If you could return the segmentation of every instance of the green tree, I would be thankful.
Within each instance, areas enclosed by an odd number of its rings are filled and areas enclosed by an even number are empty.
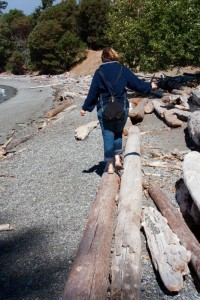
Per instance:
[[[58,43],[57,47],[57,51],[60,62],[61,67],[62,65],[62,70],[66,70],[67,69],[76,62],[83,59],[85,56],[85,45],[77,34],[67,31],[62,36]]]
[[[53,4],[55,0],[41,0],[41,5],[40,5],[37,7],[36,8],[33,13],[34,18],[37,19],[38,19],[41,14],[46,8],[51,7],[52,7]]]
[[[6,64],[14,48],[14,43],[12,40],[12,33],[8,25],[2,22],[0,18],[0,72],[4,71],[5,69]]]
[[[29,45],[31,61],[35,67],[43,72],[48,73],[54,73],[61,72],[65,70],[78,59],[79,55],[79,51],[84,52],[85,46],[81,41],[77,34],[77,6],[76,1],[72,0],[68,0],[61,3],[55,6],[47,8],[41,15],[38,20],[37,25],[31,33],[29,37]]]
[[[79,17],[78,21],[79,27],[79,31],[80,35],[84,42],[86,42],[89,47],[93,49],[97,49],[103,47],[108,44],[108,41],[105,32],[106,29],[108,29],[108,14],[110,10],[110,1],[108,0],[81,0],[79,6]]]
[[[10,71],[12,73],[16,75],[23,75],[25,70],[23,54],[22,53],[18,51],[14,51],[10,57],[9,56],[8,62],[6,66],[6,69]]]
[[[135,1],[121,1],[117,0],[113,5],[113,9],[110,18],[111,28],[108,34],[110,39],[118,51],[122,52],[123,59],[129,66],[134,67],[138,66],[142,69],[151,71],[161,69],[165,69],[173,65],[185,65],[190,64],[199,65],[199,52],[200,38],[199,34],[200,26],[200,4],[198,0],[170,0],[152,0],[140,1],[140,14],[137,18]]]
[[[25,16],[23,12],[15,9],[16,10],[10,10],[9,13],[3,14],[0,19],[0,51],[1,55],[0,62],[0,69],[3,70],[9,61],[9,69],[12,69],[11,65],[14,61],[20,57],[16,55],[12,56],[14,52],[21,54],[21,63],[24,67],[29,61],[29,54],[27,48],[27,40],[30,33],[35,25],[34,20],[32,16]]]

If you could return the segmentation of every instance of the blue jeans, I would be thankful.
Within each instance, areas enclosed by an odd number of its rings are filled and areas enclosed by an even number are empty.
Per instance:
[[[103,138],[104,148],[104,161],[108,162],[113,161],[114,161],[115,154],[120,154],[123,152],[122,147],[122,137],[123,129],[126,123],[128,115],[128,109],[125,110],[125,115],[123,120],[113,121],[106,120],[102,118],[102,108],[100,108],[97,113],[97,114],[101,128]]]

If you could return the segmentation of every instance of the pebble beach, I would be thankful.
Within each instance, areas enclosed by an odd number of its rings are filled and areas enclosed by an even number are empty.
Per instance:
[[[0,87],[11,86],[17,90],[16,94],[0,104],[0,145],[4,144],[11,135],[18,137],[24,136],[28,133],[34,133],[33,137],[24,143],[19,145],[4,158],[0,160],[0,181],[0,199],[1,205],[0,224],[10,223],[14,231],[0,232],[0,300],[61,300],[65,283],[71,267],[88,218],[93,201],[104,170],[102,137],[99,125],[90,134],[86,140],[79,141],[74,138],[75,129],[80,126],[96,119],[96,111],[86,114],[84,118],[78,115],[91,81],[91,76],[69,74],[47,77],[10,77],[0,76]],[[158,273],[152,265],[145,236],[141,230],[142,244],[142,271],[141,300],[184,300],[200,300],[199,287],[194,276],[190,274],[185,276],[184,287],[179,293],[170,293],[163,285]],[[145,145],[157,146],[164,154],[176,149],[186,152],[191,147],[186,140],[184,130],[186,126],[176,129],[170,129],[154,114],[145,116],[143,122],[138,125],[141,132],[146,133],[141,135],[141,151]],[[46,122],[45,113],[55,106],[55,98],[64,85],[68,91],[77,94],[71,100],[77,108],[59,118],[45,127],[41,127]],[[153,172],[160,175],[154,178],[163,188],[176,207],[174,187],[182,172],[175,171],[171,174],[165,170],[157,170]],[[153,201],[144,195],[143,200],[143,205],[154,206]],[[142,160],[145,161],[147,154],[142,150]]]

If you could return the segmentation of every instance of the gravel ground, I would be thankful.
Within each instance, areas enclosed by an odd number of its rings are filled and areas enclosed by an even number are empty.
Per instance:
[[[0,173],[7,176],[0,178],[0,197],[1,205],[0,224],[9,223],[14,227],[13,231],[0,233],[0,299],[7,300],[45,300],[61,300],[65,281],[76,253],[95,195],[104,168],[100,126],[93,130],[87,139],[83,141],[76,141],[74,137],[74,131],[76,127],[96,119],[96,112],[87,115],[83,118],[79,117],[79,110],[83,100],[77,99],[73,102],[79,106],[54,124],[49,124],[44,130],[40,131],[29,140],[16,148],[20,152],[12,153],[0,161]],[[141,133],[141,143],[142,163],[151,157],[146,146],[162,147],[157,150],[168,153],[176,148],[180,151],[194,149],[194,145],[187,139],[187,132],[184,128],[171,130],[153,114],[147,115],[139,126]],[[147,248],[145,236],[142,231],[142,281],[141,300],[151,299],[178,299],[193,300],[200,299],[199,288],[191,275],[186,276],[184,288],[178,293],[169,293],[164,287],[157,272],[153,269]],[[142,167],[145,172],[157,173],[160,177],[152,176],[153,180],[159,183],[175,205],[175,183],[181,176],[181,172],[162,169],[153,169],[149,167]],[[45,119],[41,118],[32,123],[28,122],[25,126],[21,126],[19,130],[21,135],[29,131],[34,131]],[[144,195],[143,200],[143,205],[154,205],[152,200]],[[50,97],[47,106],[53,106]]]

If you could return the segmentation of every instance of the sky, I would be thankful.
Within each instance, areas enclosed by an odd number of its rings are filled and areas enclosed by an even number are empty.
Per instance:
[[[21,10],[27,15],[31,14],[34,10],[34,9],[40,5],[41,5],[41,0],[5,0],[8,4],[5,10],[3,10],[3,14],[4,13],[10,12],[8,11],[12,9],[17,9]],[[60,0],[55,0],[54,3],[54,5],[59,3],[62,1]]]

